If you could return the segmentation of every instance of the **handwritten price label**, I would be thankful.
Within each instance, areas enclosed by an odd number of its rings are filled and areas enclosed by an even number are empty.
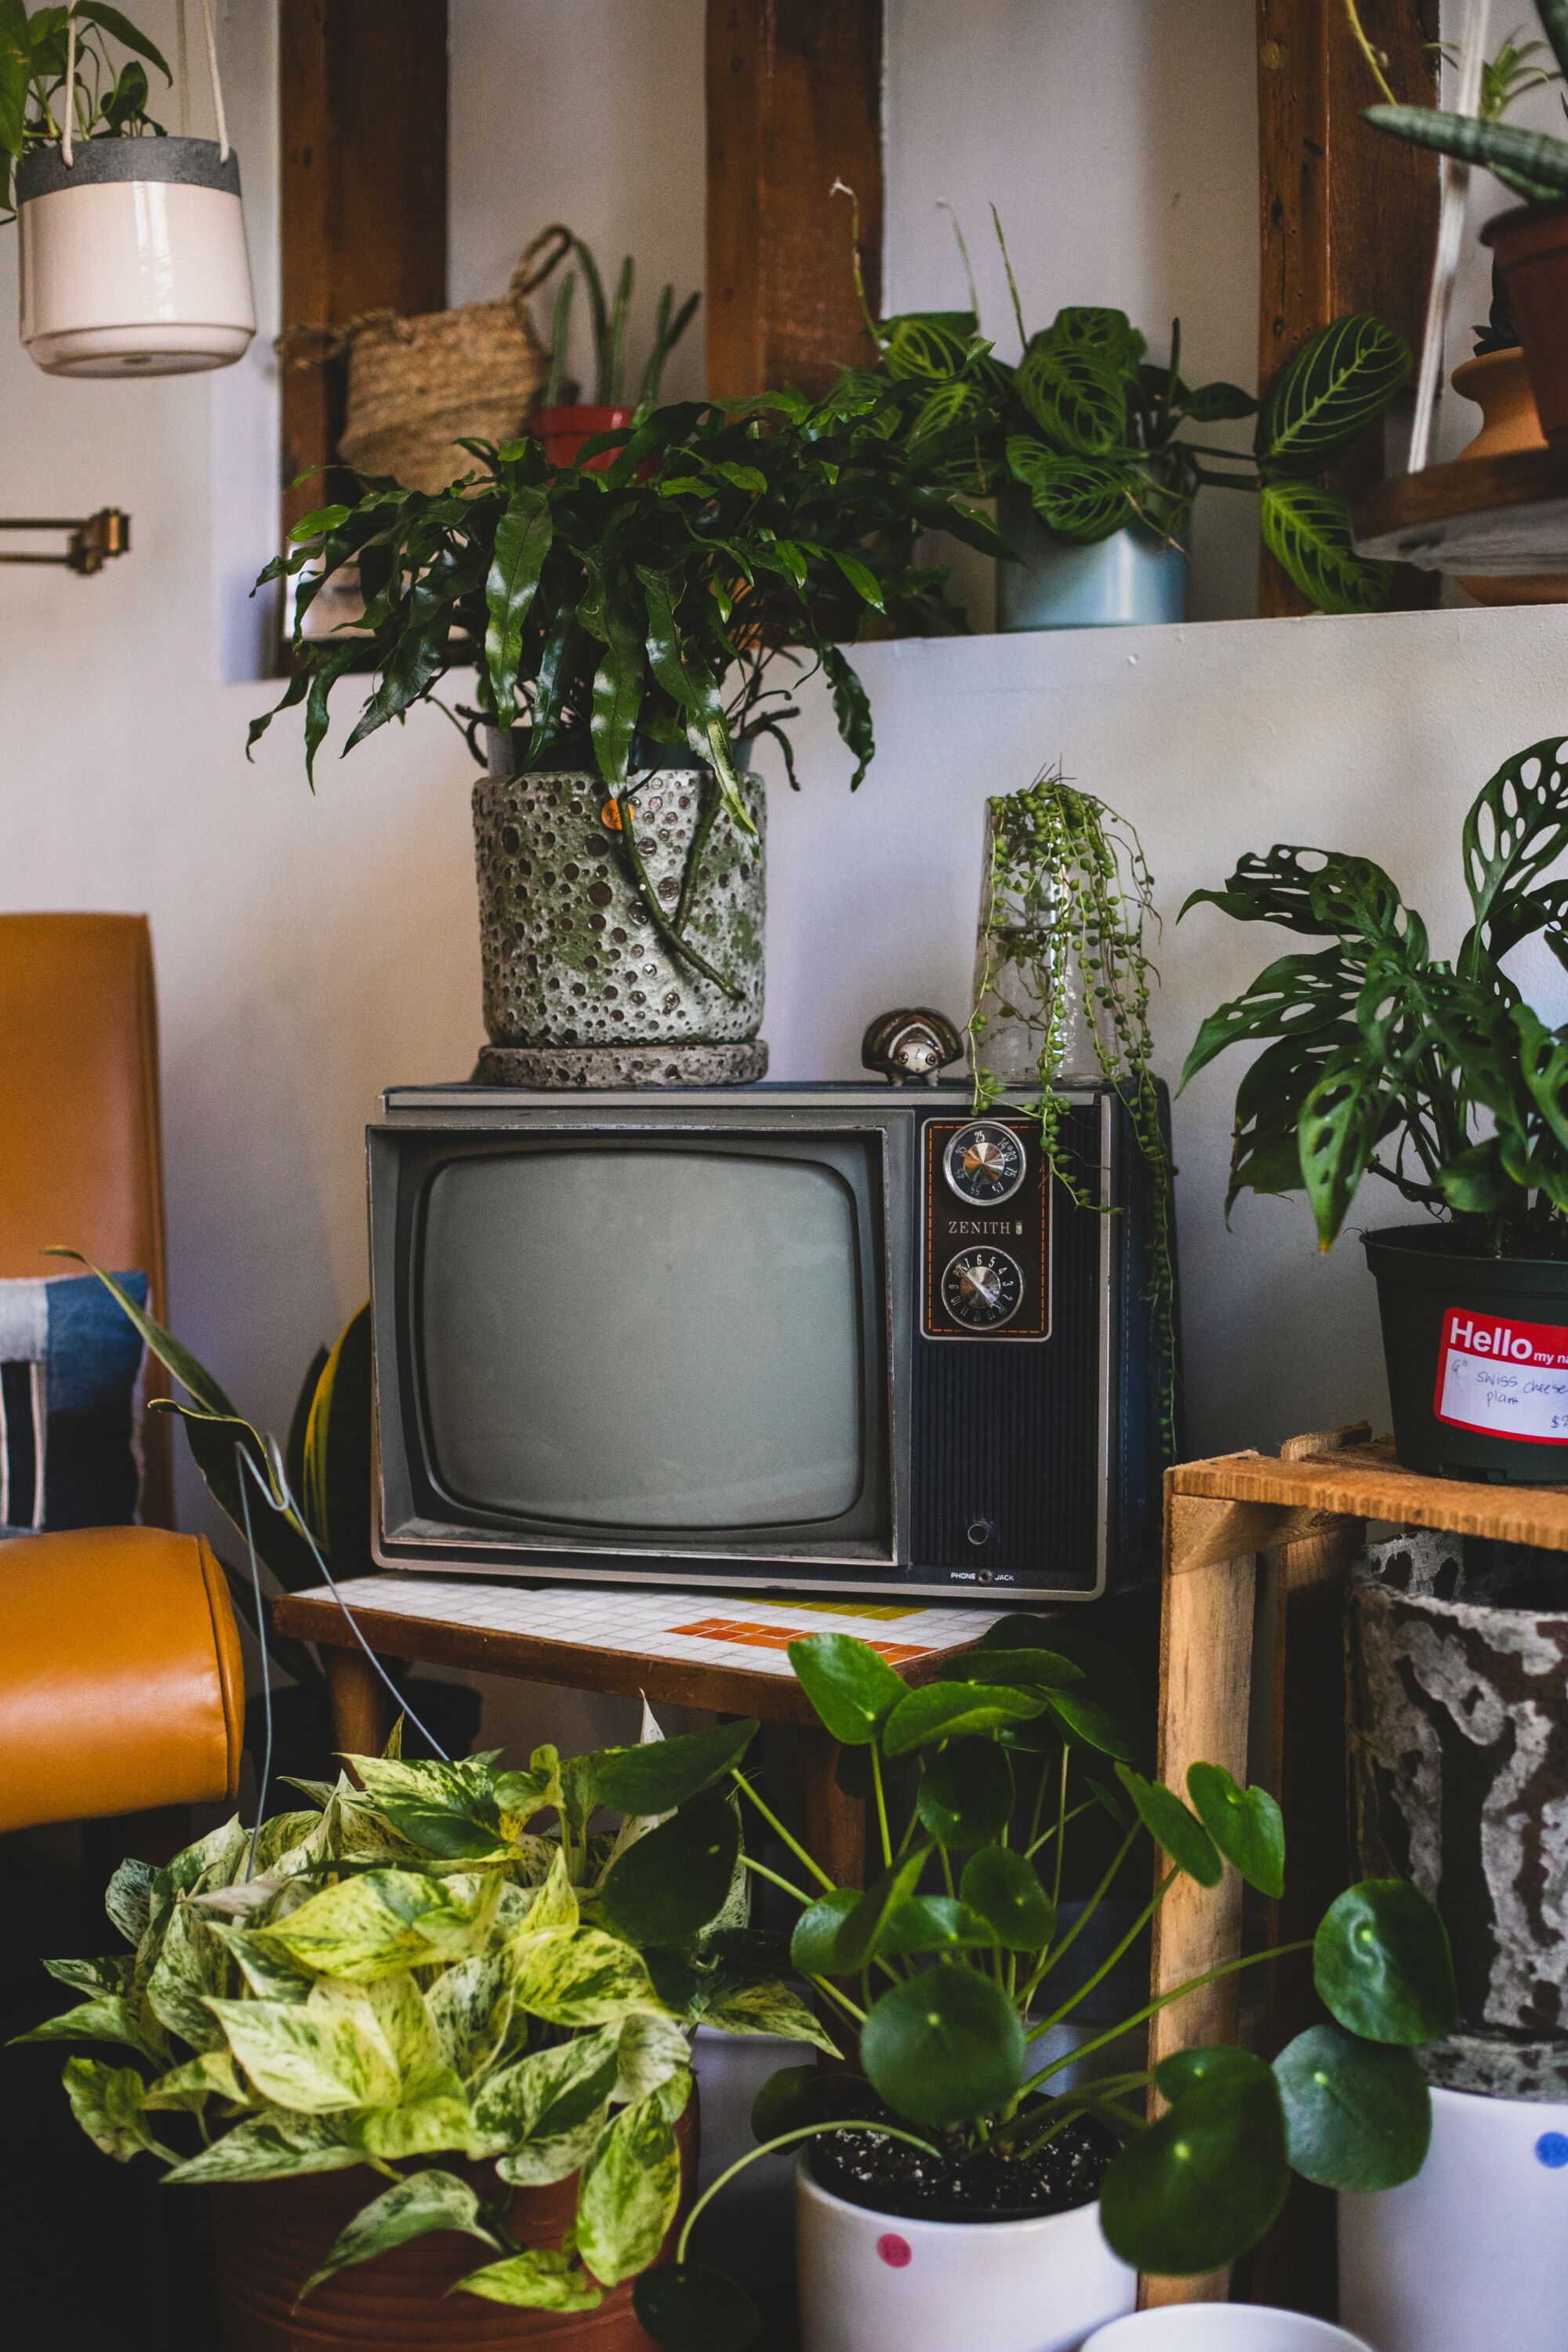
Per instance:
[[[1532,1443],[1568,1444],[1568,1327],[1524,1323],[1452,1307],[1445,1317],[1435,1402],[1436,1417],[1448,1424]]]

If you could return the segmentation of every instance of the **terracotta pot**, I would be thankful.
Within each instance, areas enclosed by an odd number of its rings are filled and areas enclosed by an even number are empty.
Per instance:
[[[532,418],[532,429],[543,443],[546,457],[553,467],[572,466],[586,440],[596,435],[630,425],[635,413],[631,407],[574,404],[538,407]],[[613,464],[616,452],[605,450],[589,460],[587,469],[605,471]]]
[[[634,2313],[630,2281],[613,2289],[595,2311],[563,2313],[522,2309],[448,2292],[458,2279],[491,2258],[481,2242],[458,2232],[432,2232],[333,2276],[296,2308],[297,2294],[346,2222],[387,2185],[378,2175],[357,2168],[271,2182],[226,2186],[212,2192],[225,2352],[655,2352]],[[524,2246],[557,2246],[574,2216],[578,2179],[574,2177],[549,2187],[512,2191],[508,2226]],[[684,2167],[681,2208],[660,2257],[668,2259],[695,2185],[698,2137],[695,2095],[677,2126]],[[493,2199],[499,2184],[492,2166],[437,2159]]]
[[[1482,241],[1493,249],[1506,283],[1533,391],[1542,428],[1549,444],[1568,440],[1568,204],[1546,208],[1520,206],[1497,216],[1481,230]]]
[[[1518,347],[1474,356],[1453,371],[1452,388],[1482,410],[1482,428],[1459,454],[1462,458],[1501,457],[1546,446],[1522,351]],[[1488,576],[1460,577],[1458,584],[1479,604],[1503,604],[1568,602],[1568,573],[1505,578]]]

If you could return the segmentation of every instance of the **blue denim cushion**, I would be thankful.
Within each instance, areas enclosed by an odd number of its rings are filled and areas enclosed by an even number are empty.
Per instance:
[[[94,1276],[0,1280],[0,1535],[132,1523],[136,1517],[142,1485],[134,1399],[143,1352],[141,1338],[118,1303]],[[150,1285],[144,1273],[124,1273],[116,1277],[140,1307],[147,1304]]]

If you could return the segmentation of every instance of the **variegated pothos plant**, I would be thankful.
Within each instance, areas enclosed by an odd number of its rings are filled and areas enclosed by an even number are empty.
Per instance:
[[[121,2063],[83,2054],[67,2060],[64,2084],[76,2117],[100,2149],[122,2161],[147,2152],[176,2184],[261,2181],[364,2166],[387,2182],[346,2226],[307,2286],[429,2230],[463,2231],[486,2252],[459,2284],[468,2294],[537,2309],[584,2310],[654,2261],[676,2214],[682,2167],[675,2126],[691,2092],[689,2037],[697,2023],[834,2047],[803,1999],[769,1971],[770,1940],[749,1928],[732,1775],[757,1727],[747,1722],[568,1759],[542,1746],[525,1771],[499,1769],[499,1751],[449,1762],[405,1762],[398,1752],[349,1759],[360,1782],[300,1783],[310,1804],[248,1830],[234,1818],[160,1868],[126,1861],[109,1885],[108,1913],[131,1949],[110,1958],[48,1963],[81,2000],[22,2039],[120,2045]],[[506,2224],[510,2189],[579,2177],[574,2223],[560,2248],[523,2247]],[[502,2187],[489,2200],[441,2158],[493,2160]],[[588,1827],[602,1808],[623,1816],[613,1834]]]

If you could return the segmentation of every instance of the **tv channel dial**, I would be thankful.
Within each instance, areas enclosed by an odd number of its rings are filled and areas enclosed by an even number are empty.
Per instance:
[[[1024,1141],[1009,1128],[996,1121],[970,1122],[952,1137],[944,1153],[943,1171],[949,1189],[964,1202],[980,1206],[994,1206],[1010,1199],[1022,1184],[1027,1169]]]
[[[1007,1324],[1017,1312],[1023,1298],[1024,1279],[1018,1265],[1007,1253],[990,1247],[966,1249],[951,1260],[942,1276],[941,1297],[952,1319],[975,1331],[996,1329]]]

